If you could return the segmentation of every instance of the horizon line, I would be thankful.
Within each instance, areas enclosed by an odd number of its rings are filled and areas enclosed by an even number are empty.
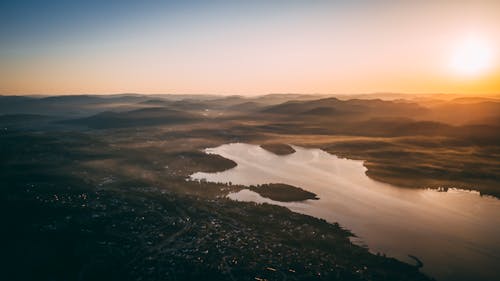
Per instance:
[[[379,92],[351,93],[296,93],[292,92],[262,93],[240,94],[222,93],[153,93],[131,92],[100,93],[52,93],[54,94],[46,93],[0,93],[0,96],[28,96],[32,97],[55,96],[105,96],[128,95],[157,96],[211,96],[222,96],[229,97],[233,96],[244,97],[258,97],[274,95],[282,95],[315,96],[346,96],[381,95],[403,95],[414,96],[425,95],[472,96],[476,97],[487,96],[499,96],[500,92],[492,93],[480,93],[476,94],[472,93],[439,92],[423,92],[419,93],[397,92],[387,92],[381,91]]]

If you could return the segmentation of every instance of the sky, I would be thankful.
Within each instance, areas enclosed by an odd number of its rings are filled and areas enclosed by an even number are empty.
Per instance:
[[[301,93],[348,94],[377,92],[495,94],[500,93],[500,1],[431,0],[413,1],[336,1],[302,0],[203,1],[61,0],[0,0],[0,94],[104,94],[119,93],[234,94]]]

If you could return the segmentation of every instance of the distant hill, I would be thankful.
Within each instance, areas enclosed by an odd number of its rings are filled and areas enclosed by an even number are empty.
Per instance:
[[[356,128],[351,129],[355,132],[358,131],[360,135],[381,136],[409,136],[424,135],[428,136],[443,135],[448,135],[454,132],[456,128],[447,124],[431,121],[417,121],[406,118],[376,118],[354,124]]]
[[[37,114],[41,115],[82,117],[91,115],[111,109],[117,109],[124,106],[129,106],[129,110],[133,107],[139,107],[134,105],[149,98],[147,96],[127,95],[106,96],[88,95],[70,95],[66,96],[34,97],[0,96],[0,114]]]
[[[53,117],[43,115],[33,114],[8,114],[6,115],[0,115],[0,124],[9,123],[32,122],[30,121],[48,120],[53,119]]]
[[[167,124],[184,123],[193,121],[199,119],[199,117],[191,113],[160,107],[153,108],[147,108],[124,112],[103,112],[90,117],[83,118],[63,121],[67,124],[82,125],[91,128],[101,129],[112,128],[120,128],[142,126],[151,126]]]
[[[318,107],[311,109],[301,113],[303,114],[306,115],[316,115],[320,116],[329,115],[333,115],[339,112],[338,111],[336,108],[328,107]]]
[[[460,98],[456,98],[452,100],[452,102],[459,103],[470,103],[487,102],[500,102],[500,99],[496,98],[476,97],[462,97]]]
[[[500,118],[500,100],[492,98],[479,98],[472,97],[468,98],[459,98],[449,101],[412,102],[407,100],[392,100],[392,101],[377,99],[358,99],[342,100],[335,98],[329,98],[316,100],[300,101],[295,100],[265,107],[261,112],[267,114],[280,115],[284,118],[307,118],[322,119],[337,117],[348,118],[352,121],[355,120],[366,120],[374,118],[380,118],[397,117],[408,118],[420,121],[427,121],[458,125],[476,124],[497,125]]]
[[[42,130],[47,129],[52,126],[54,121],[58,120],[58,117],[36,114],[8,114],[4,115],[0,115],[0,130]]]
[[[415,103],[390,101],[384,101],[379,99],[367,100],[356,99],[348,100],[340,100],[336,98],[328,98],[309,101],[289,101],[278,105],[267,107],[262,112],[269,113],[287,115],[313,115],[317,117],[327,117],[331,115],[351,114],[374,116],[413,116],[419,114],[426,114],[428,110],[425,108]]]
[[[429,119],[436,120],[452,124],[464,124],[480,122],[496,122],[500,117],[500,102],[491,101],[471,102],[475,99],[468,100],[469,102],[465,103],[463,99],[455,102],[444,103],[430,107],[432,112],[428,115]],[[488,124],[496,124],[494,123],[485,123]]]
[[[256,111],[262,108],[264,105],[260,103],[251,101],[247,101],[249,102],[245,102],[230,106],[226,109],[233,111]]]

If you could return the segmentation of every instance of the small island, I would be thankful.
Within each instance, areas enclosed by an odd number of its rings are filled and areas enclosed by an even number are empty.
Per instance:
[[[302,201],[310,199],[315,200],[319,199],[316,194],[306,191],[301,188],[290,185],[278,183],[272,183],[270,184],[264,184],[255,186],[253,185],[247,188],[255,192],[256,192],[263,197],[268,198],[272,200],[283,202],[287,202]]]
[[[259,146],[262,147],[262,148],[277,155],[287,155],[291,154],[295,152],[295,149],[289,145],[288,144],[274,143],[270,143],[268,144],[263,144]]]

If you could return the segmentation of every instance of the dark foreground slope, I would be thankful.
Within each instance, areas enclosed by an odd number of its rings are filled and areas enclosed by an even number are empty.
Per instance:
[[[151,129],[87,132],[4,132],[0,135],[1,165],[0,213],[2,224],[1,280],[255,280],[259,278],[272,280],[428,280],[416,268],[393,259],[371,254],[364,248],[353,245],[348,239],[349,233],[335,224],[293,213],[282,207],[229,201],[222,197],[231,187],[208,183],[186,182],[185,176],[197,170],[213,170],[213,162],[223,169],[231,167],[232,163],[197,152],[200,147],[212,146],[221,141],[208,136],[201,138],[185,137],[156,128]]]

